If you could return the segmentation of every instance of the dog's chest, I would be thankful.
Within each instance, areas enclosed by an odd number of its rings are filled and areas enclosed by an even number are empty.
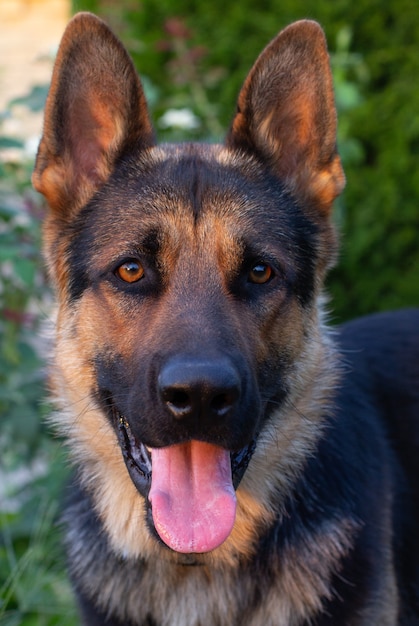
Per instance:
[[[297,626],[304,623],[304,618],[301,614],[297,616],[291,599],[278,588],[278,580],[273,586],[265,579],[263,589],[248,575],[234,575],[223,571],[209,576],[205,568],[193,567],[186,576],[181,573],[172,577],[153,575],[142,581],[141,600],[133,588],[125,597],[125,615],[139,624],[145,624],[151,616],[152,623],[158,626],[212,626],[249,626]]]

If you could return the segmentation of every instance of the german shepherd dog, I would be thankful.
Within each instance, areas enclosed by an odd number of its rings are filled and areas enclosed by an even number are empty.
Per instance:
[[[333,332],[324,324],[323,280],[336,255],[337,242],[331,219],[331,205],[345,184],[336,146],[336,115],[327,48],[321,27],[310,21],[297,22],[281,32],[260,55],[240,91],[236,113],[223,145],[156,145],[141,83],[123,46],[102,21],[84,12],[70,21],[57,56],[33,181],[50,205],[45,227],[45,254],[58,299],[55,351],[51,378],[58,409],[53,421],[67,440],[77,471],[64,515],[69,568],[84,623],[91,626],[387,626],[419,624],[419,425],[419,311],[365,317]]]

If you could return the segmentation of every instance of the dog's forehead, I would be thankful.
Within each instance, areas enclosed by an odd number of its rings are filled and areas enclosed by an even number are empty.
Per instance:
[[[284,222],[290,200],[280,183],[267,176],[266,172],[254,158],[239,154],[219,145],[185,144],[156,147],[131,159],[119,167],[99,197],[102,222],[107,229],[111,223],[115,235],[120,231],[125,231],[128,223],[132,231],[176,229],[212,223],[219,220],[227,230],[238,229],[242,234],[249,228],[254,234],[256,222],[261,227],[263,223]],[[98,227],[96,210],[95,227]]]
[[[74,227],[73,251],[88,250],[90,259],[95,266],[104,268],[124,256],[135,256],[139,253],[159,254],[160,263],[169,262],[187,248],[191,258],[222,258],[229,267],[238,266],[246,255],[294,259],[295,263],[302,249],[312,249],[315,245],[316,229],[279,182],[262,167],[256,159],[217,145],[186,144],[156,147],[122,161],[108,182],[89,204]]]

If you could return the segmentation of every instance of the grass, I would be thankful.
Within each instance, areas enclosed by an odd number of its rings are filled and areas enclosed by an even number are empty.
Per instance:
[[[59,509],[60,493],[65,480],[65,462],[58,443],[51,442],[48,448],[48,458],[44,456],[46,474],[9,491],[0,515],[0,626],[73,626],[77,623],[73,597],[65,572],[64,556],[62,546],[62,533],[59,523]]]

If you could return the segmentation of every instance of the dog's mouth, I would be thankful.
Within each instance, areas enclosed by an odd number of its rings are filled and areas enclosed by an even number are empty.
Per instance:
[[[173,550],[183,553],[202,553],[211,551],[223,543],[229,535],[234,524],[236,507],[236,497],[235,492],[246,470],[254,451],[256,444],[255,440],[238,452],[230,452],[217,445],[195,440],[172,445],[164,448],[148,448],[142,443],[137,441],[126,419],[114,409],[114,418],[116,422],[119,442],[130,477],[138,491],[145,497],[151,509],[154,527],[161,540]]]

